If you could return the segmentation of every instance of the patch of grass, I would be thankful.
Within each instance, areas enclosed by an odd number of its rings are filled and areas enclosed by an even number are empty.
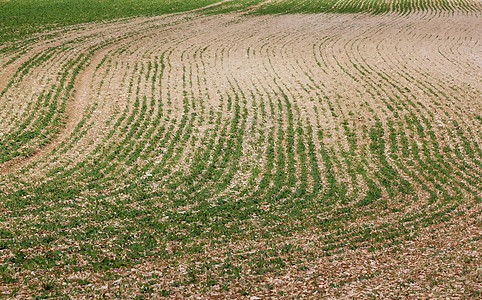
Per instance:
[[[57,27],[82,23],[145,15],[146,16],[158,15],[190,10],[202,7],[217,2],[216,0],[127,0],[84,0],[80,1],[76,0],[11,0],[9,1],[0,1],[0,42],[3,42],[22,38],[28,35]]]

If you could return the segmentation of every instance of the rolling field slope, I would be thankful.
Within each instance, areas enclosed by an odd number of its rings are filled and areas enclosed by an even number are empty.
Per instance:
[[[251,299],[302,297],[373,298],[480,297],[482,290],[482,80],[482,2],[478,0],[341,0],[203,1],[182,5],[181,1],[143,1],[129,11],[130,1],[94,1],[84,15],[59,13],[66,7],[83,10],[71,1],[44,0],[36,13],[30,0],[0,1],[4,16],[0,52],[0,294],[5,297],[112,298],[189,297]],[[21,4],[29,7],[24,16],[52,12],[19,24]],[[114,4],[120,13],[107,9]]]

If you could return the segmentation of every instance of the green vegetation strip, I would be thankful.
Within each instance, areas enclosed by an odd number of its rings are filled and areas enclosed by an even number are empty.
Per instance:
[[[226,13],[236,11],[243,11],[248,8],[255,7],[252,12],[259,14],[314,13],[353,13],[366,12],[376,14],[391,12],[406,13],[413,11],[421,11],[432,10],[452,12],[456,10],[471,11],[477,11],[481,8],[476,2],[469,0],[450,1],[446,0],[368,0],[364,1],[350,0],[275,0],[271,1],[253,0],[230,0],[224,1],[212,0],[83,0],[0,0],[0,42],[10,41],[23,38],[32,34],[64,26],[90,22],[142,16],[152,16],[198,9],[212,4],[219,3],[219,5],[205,9],[205,13]]]
[[[28,35],[56,27],[96,21],[108,20],[138,16],[150,16],[191,10],[203,7],[218,2],[217,0],[84,0],[80,1],[76,0],[15,0],[3,1],[0,1],[0,42],[11,41],[9,40],[22,38]]]

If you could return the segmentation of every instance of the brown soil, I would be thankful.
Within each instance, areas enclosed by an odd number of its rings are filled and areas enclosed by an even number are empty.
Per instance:
[[[3,70],[0,76],[0,90],[4,88],[18,67],[30,58],[53,47],[58,48],[52,58],[36,66],[0,98],[0,139],[11,131],[31,112],[37,97],[57,80],[64,63],[93,48],[97,48],[75,80],[75,92],[66,105],[65,125],[51,143],[36,150],[31,157],[14,159],[0,166],[0,174],[16,174],[20,170],[25,171],[26,181],[34,181],[56,166],[72,166],[91,157],[95,149],[123,140],[125,133],[120,128],[130,126],[125,119],[115,128],[115,121],[124,111],[128,114],[134,110],[136,99],[148,99],[146,109],[153,116],[163,109],[162,122],[177,129],[184,114],[197,113],[195,136],[202,137],[216,126],[207,122],[211,113],[221,115],[223,123],[232,118],[233,110],[228,103],[243,93],[247,103],[239,103],[248,114],[243,142],[242,165],[265,165],[264,146],[260,131],[269,132],[288,128],[288,110],[292,113],[295,125],[318,127],[324,131],[323,139],[313,136],[318,162],[323,160],[319,146],[322,142],[338,157],[351,149],[342,126],[349,123],[358,138],[355,155],[365,159],[364,166],[371,177],[377,170],[378,159],[367,154],[370,142],[367,132],[378,121],[385,125],[394,120],[412,117],[429,120],[440,147],[456,148],[455,122],[463,127],[475,148],[482,146],[481,123],[476,118],[482,116],[482,24],[479,14],[421,12],[408,15],[327,14],[305,15],[247,16],[239,13],[213,16],[204,16],[191,12],[160,17],[131,19],[111,23],[74,26],[57,38],[29,45],[26,54]],[[255,285],[269,284],[273,286],[273,294],[252,294],[263,298],[296,295],[307,297],[322,296],[313,292],[317,288],[323,291],[323,296],[338,298],[368,298],[374,294],[382,298],[413,297],[419,298],[452,297],[482,290],[480,263],[480,237],[482,232],[480,220],[457,216],[446,226],[423,229],[415,240],[402,243],[398,251],[380,250],[373,253],[365,249],[351,250],[340,256],[315,259],[306,272],[288,267],[282,277],[269,274]],[[347,176],[350,166],[341,158],[333,167],[336,180],[347,184],[349,193],[358,189],[362,195],[367,189],[360,177],[355,180]],[[467,182],[465,175],[480,179],[480,152],[472,157],[463,155],[469,167],[463,175],[453,174],[455,182]],[[180,163],[172,166],[172,171],[185,170],[200,144],[199,140],[180,150]],[[149,262],[124,273],[136,280],[136,275],[162,271],[164,262]],[[226,193],[231,193],[235,186],[245,186],[249,175],[241,170]],[[166,68],[154,77],[147,71],[151,62],[162,62]],[[400,129],[422,149],[423,143],[417,139],[416,130],[405,126]],[[424,175],[407,165],[408,171],[394,167],[410,181],[409,170],[424,182]],[[412,181],[419,199],[428,198],[419,181]],[[303,245],[303,241],[310,242],[310,236],[296,236],[292,243]],[[236,297],[220,290],[205,297]],[[419,203],[413,203],[405,211],[416,211]],[[81,136],[77,128],[80,122],[87,133]],[[374,221],[380,223],[393,217],[389,214]],[[457,193],[453,186],[445,186],[450,194]],[[391,110],[387,103],[400,106],[400,110]],[[459,160],[447,163],[457,170]],[[189,109],[184,109],[184,99],[189,98]],[[143,116],[135,115],[132,119],[144,122]],[[321,169],[323,185],[329,181]],[[470,203],[473,195],[462,194]],[[434,183],[426,182],[428,188],[435,189]],[[260,106],[265,106],[266,115],[261,114]],[[359,274],[366,274],[366,280],[359,280]],[[472,211],[480,210],[480,204],[475,204]],[[1,57],[0,63],[8,61],[9,57]],[[175,291],[176,297],[182,297],[182,291]],[[152,161],[163,161],[161,154]],[[356,222],[371,222],[369,217]],[[137,165],[147,164],[139,158]],[[98,279],[99,274],[87,274]],[[202,116],[205,122],[197,125]]]

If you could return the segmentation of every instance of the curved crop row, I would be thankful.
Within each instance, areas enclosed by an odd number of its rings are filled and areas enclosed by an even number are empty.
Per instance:
[[[366,10],[378,13],[400,9],[401,14],[321,14],[253,16],[242,14],[202,15],[194,13],[75,27],[60,40],[47,38],[26,48],[0,54],[9,74],[0,80],[0,221],[0,274],[8,293],[27,293],[24,281],[36,292],[50,294],[48,276],[61,292],[74,287],[84,292],[89,280],[114,282],[118,273],[137,265],[145,274],[160,272],[156,293],[181,295],[189,286],[203,292],[238,289],[241,294],[249,292],[250,281],[269,295],[272,288],[256,284],[266,276],[294,269],[303,274],[313,260],[327,264],[340,255],[395,252],[441,232],[451,231],[452,221],[462,219],[461,226],[480,226],[482,166],[481,105],[482,88],[476,74],[480,74],[480,29],[476,25],[481,12],[475,2],[435,1],[336,1],[336,11]],[[286,5],[300,11],[312,11],[313,1],[272,1],[258,7],[261,11],[275,6],[287,13]],[[375,273],[345,280],[342,273],[335,273],[331,288],[373,278],[389,270],[380,268]],[[148,286],[130,286],[121,292],[130,295],[154,291],[145,277],[135,279]],[[55,272],[69,275],[63,284],[55,278]],[[478,245],[480,239],[473,238],[459,246]],[[476,289],[477,282],[467,280],[466,289]],[[422,10],[405,14],[415,5]],[[315,295],[317,284],[307,293]],[[92,278],[80,278],[87,272]]]

